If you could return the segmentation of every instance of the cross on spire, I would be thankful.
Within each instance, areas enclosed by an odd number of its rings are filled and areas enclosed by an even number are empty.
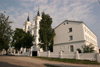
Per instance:
[[[39,6],[38,4],[38,9],[37,16],[40,16],[39,10]]]

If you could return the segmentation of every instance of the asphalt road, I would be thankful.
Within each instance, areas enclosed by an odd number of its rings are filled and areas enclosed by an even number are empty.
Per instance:
[[[9,56],[0,56],[0,67],[100,67],[100,65],[88,65],[76,64],[68,63],[58,62],[45,60],[37,58],[31,57],[23,57]]]
[[[0,62],[0,67],[22,67],[24,66],[15,65],[4,62]]]
[[[11,57],[13,57],[13,56],[0,56],[0,67],[46,67],[42,65],[36,64],[35,63],[31,63],[26,60],[26,61],[20,61],[21,60],[11,59]],[[16,58],[15,56],[14,58]],[[10,58],[9,58],[10,57]],[[18,58],[18,57],[17,58]]]
[[[0,62],[0,67],[38,67],[38,66],[33,64],[32,66],[23,66],[11,64],[4,62]],[[79,67],[81,66],[77,66],[65,65],[61,65],[49,64],[43,64],[47,67]],[[40,67],[40,66],[39,65],[39,67]]]
[[[32,66],[20,66],[20,65],[14,65],[14,64],[10,64],[5,62],[0,62],[0,67],[39,67],[35,65],[35,66],[33,65]],[[71,65],[51,65],[51,64],[45,64],[46,67],[77,67],[77,66],[71,66]],[[79,65],[78,67],[80,67]],[[40,67],[40,66],[39,66]]]

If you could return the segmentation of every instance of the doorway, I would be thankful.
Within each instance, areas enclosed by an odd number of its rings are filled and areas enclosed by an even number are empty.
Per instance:
[[[32,54],[32,56],[37,56],[37,51],[33,51]]]

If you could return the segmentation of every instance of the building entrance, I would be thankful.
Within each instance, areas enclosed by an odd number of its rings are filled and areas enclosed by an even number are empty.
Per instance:
[[[37,56],[37,51],[33,51],[32,54],[32,56]]]

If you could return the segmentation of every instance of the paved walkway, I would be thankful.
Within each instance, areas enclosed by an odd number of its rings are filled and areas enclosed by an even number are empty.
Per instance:
[[[6,65],[8,64],[8,65],[15,65],[15,66],[12,66],[12,67],[17,67],[18,66],[18,67],[100,67],[100,65],[84,65],[84,64],[72,64],[72,63],[63,63],[64,62],[48,61],[48,60],[43,60],[44,59],[34,58],[34,57],[18,57],[18,56],[0,56],[0,67],[6,67],[6,66],[1,66],[1,65],[5,64]],[[7,66],[7,67],[11,67],[11,66]]]

